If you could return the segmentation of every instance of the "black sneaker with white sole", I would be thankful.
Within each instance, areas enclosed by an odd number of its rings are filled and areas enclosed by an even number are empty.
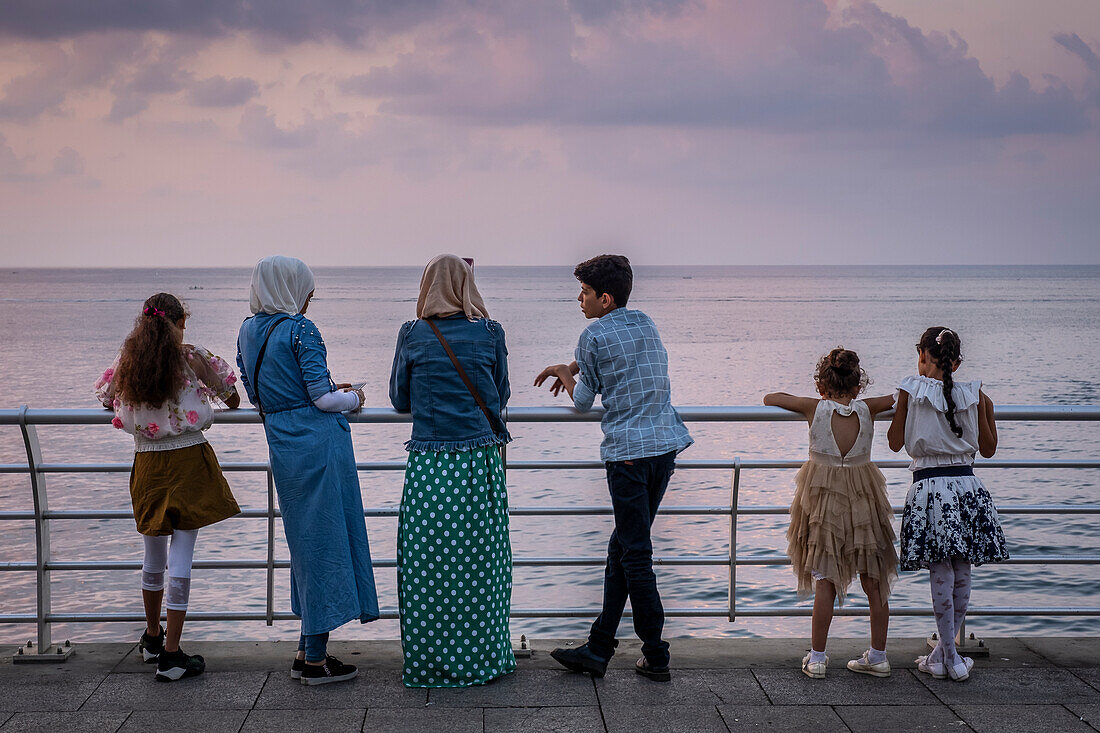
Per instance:
[[[182,678],[193,677],[202,674],[205,669],[205,662],[203,657],[199,655],[187,655],[181,648],[174,652],[162,651],[159,657],[157,671],[155,677],[157,681],[168,682],[176,681]]]
[[[357,676],[359,670],[354,666],[343,663],[329,654],[322,665],[304,664],[300,680],[302,685],[317,685],[333,683],[349,680]]]
[[[296,680],[300,680],[305,667],[305,663],[304,659],[295,658],[292,663],[290,674],[291,679]]]
[[[163,650],[165,639],[165,632],[163,628],[159,627],[159,634],[155,637],[150,636],[147,632],[143,632],[139,644],[139,649],[141,652],[145,663],[150,664],[158,661],[158,659]]]

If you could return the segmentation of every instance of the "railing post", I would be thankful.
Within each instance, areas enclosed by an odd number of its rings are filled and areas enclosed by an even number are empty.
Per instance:
[[[266,623],[269,627],[273,625],[274,615],[273,601],[275,552],[274,547],[275,514],[274,503],[274,487],[273,476],[269,465],[266,470],[267,492],[267,556],[266,579]]]
[[[45,514],[48,508],[45,475],[38,469],[43,464],[40,444],[35,427],[28,424],[27,415],[28,405],[21,405],[19,413],[19,423],[25,446],[34,508],[36,559],[36,609],[37,645],[31,652],[32,643],[20,648],[13,658],[15,663],[40,661],[53,662],[66,660],[72,654],[72,647],[67,643],[53,651],[50,624],[48,620],[52,608],[49,564],[51,555],[49,524]]]
[[[731,481],[729,531],[729,569],[728,592],[728,618],[731,623],[736,619],[736,540],[738,505],[740,472],[741,468],[741,462],[739,457],[735,457],[734,466]]]

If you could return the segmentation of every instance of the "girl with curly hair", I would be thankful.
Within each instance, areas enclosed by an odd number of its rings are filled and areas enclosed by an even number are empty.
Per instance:
[[[178,647],[188,605],[194,547],[199,529],[241,512],[221,471],[217,457],[202,434],[213,422],[213,398],[219,399],[232,410],[241,402],[235,388],[236,376],[227,363],[200,346],[182,343],[188,313],[178,299],[169,293],[159,293],[147,299],[117,358],[95,383],[96,396],[105,407],[116,412],[111,424],[135,437],[135,455],[130,478],[130,490],[137,530],[143,535],[145,550],[142,574],[142,593],[147,625],[139,644],[146,663],[157,663],[156,680],[172,681],[201,674],[206,667],[202,656],[186,654]],[[167,601],[166,632],[160,625],[162,599]]]
[[[796,491],[791,505],[787,552],[797,579],[799,598],[814,596],[811,651],[802,659],[802,671],[811,678],[825,678],[827,665],[826,644],[836,599],[843,605],[849,585],[858,573],[870,607],[871,645],[861,658],[847,662],[850,671],[882,677],[891,675],[886,650],[889,615],[888,596],[897,577],[897,557],[884,475],[870,460],[874,416],[893,407],[894,398],[889,395],[863,400],[857,398],[870,382],[855,352],[838,347],[819,360],[814,378],[820,397],[796,397],[783,392],[765,395],[764,405],[777,406],[803,415],[810,424],[809,457],[796,476]]]

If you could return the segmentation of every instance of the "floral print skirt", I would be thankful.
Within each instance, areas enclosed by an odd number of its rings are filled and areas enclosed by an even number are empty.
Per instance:
[[[496,445],[461,451],[414,451],[409,454],[400,509],[397,562],[403,656],[403,683],[411,687],[460,687],[483,684],[516,669],[509,633],[512,581],[512,568],[507,499],[502,460]]]
[[[977,476],[941,476],[929,478],[913,483],[907,494],[902,516],[900,565],[902,570],[915,570],[955,558],[962,558],[975,565],[1007,560],[1009,555],[997,512],[990,495]]]

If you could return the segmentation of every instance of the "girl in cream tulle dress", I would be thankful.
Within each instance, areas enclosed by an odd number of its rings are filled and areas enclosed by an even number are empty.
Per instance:
[[[802,413],[810,423],[809,458],[796,476],[796,489],[791,508],[787,552],[797,579],[799,598],[814,596],[811,651],[803,658],[802,671],[812,678],[824,678],[827,665],[826,644],[836,598],[842,605],[852,581],[858,573],[870,605],[871,646],[861,658],[847,662],[851,671],[882,677],[890,676],[890,667],[885,654],[889,617],[888,596],[897,576],[897,557],[884,475],[870,460],[874,415],[892,408],[892,395],[863,400],[856,399],[869,382],[854,352],[837,347],[819,361],[815,378],[821,399],[773,393],[766,396],[763,403]]]

